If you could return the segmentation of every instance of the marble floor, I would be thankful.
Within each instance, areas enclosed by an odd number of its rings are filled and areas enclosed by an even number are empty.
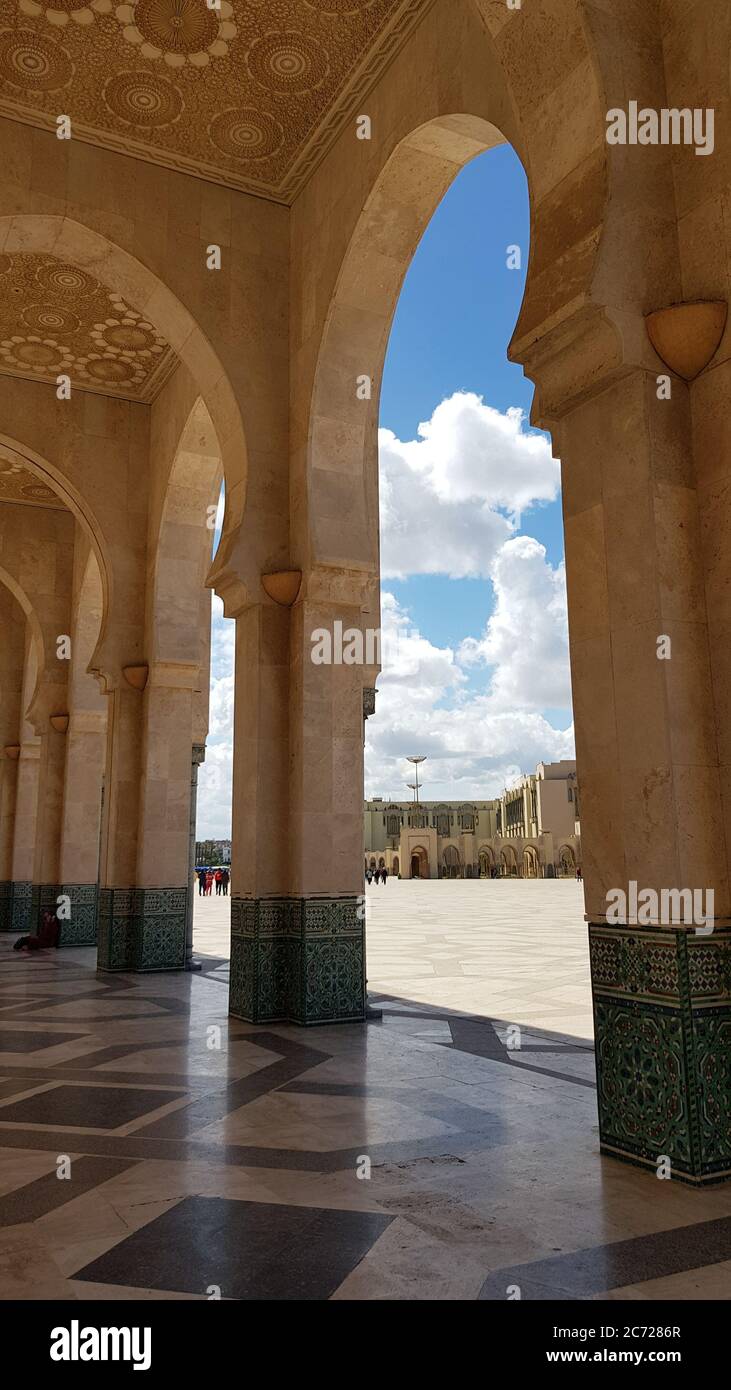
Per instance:
[[[586,935],[580,887],[571,882],[393,882],[368,892],[369,987],[381,1021],[307,1029],[251,1026],[227,1017],[227,899],[196,900],[196,950],[203,967],[199,974],[97,975],[92,947],[14,955],[11,936],[0,938],[0,1297],[69,1300],[171,1299],[504,1300],[517,1284],[524,1300],[728,1299],[731,1294],[731,1185],[699,1191],[598,1156]]]

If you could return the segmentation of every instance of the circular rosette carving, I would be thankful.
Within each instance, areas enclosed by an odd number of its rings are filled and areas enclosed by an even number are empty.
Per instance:
[[[75,266],[53,261],[39,266],[35,274],[35,279],[39,287],[55,295],[66,296],[75,300],[95,293],[97,286],[93,278]]]
[[[188,63],[200,67],[207,65],[211,58],[226,56],[229,50],[229,43],[236,36],[237,28],[232,18],[234,10],[228,0],[222,0],[219,7],[210,10],[204,0],[136,0],[116,6],[115,13],[125,40],[130,44],[139,48],[143,56],[152,60],[162,58],[170,67],[181,67]]]
[[[303,0],[307,7],[319,13],[329,15],[354,15],[366,8],[371,0]]]
[[[314,37],[300,32],[277,32],[267,34],[253,43],[247,55],[247,66],[252,78],[269,91],[277,94],[304,93],[317,88],[325,79],[329,70],[329,63],[326,50]]]
[[[32,332],[40,334],[64,334],[77,332],[80,326],[80,321],[76,314],[64,307],[58,307],[41,304],[32,304],[23,309],[20,316],[22,324]]]
[[[74,73],[73,65],[66,51],[51,39],[30,30],[3,31],[0,35],[0,77],[15,87],[27,92],[60,90],[68,84]]]
[[[29,334],[25,337],[15,335],[0,342],[0,361],[6,369],[11,368],[22,371],[47,375],[68,371],[73,358],[69,349],[50,337],[42,338]]]
[[[283,141],[283,129],[273,116],[254,108],[241,108],[221,113],[214,119],[209,128],[209,138],[219,153],[238,159],[252,160],[270,157],[278,151]]]
[[[129,126],[142,129],[156,129],[173,124],[178,120],[183,108],[182,97],[172,83],[156,74],[144,72],[124,72],[111,77],[106,83],[103,95],[108,109],[115,117]]]
[[[94,22],[95,14],[109,14],[112,8],[112,0],[44,0],[40,3],[35,0],[18,0],[21,13],[36,18],[43,16],[49,24],[57,28],[64,28],[71,22],[81,26],[88,26]]]

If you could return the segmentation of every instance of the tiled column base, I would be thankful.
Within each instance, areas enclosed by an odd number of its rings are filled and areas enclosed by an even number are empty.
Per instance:
[[[594,1012],[601,1152],[654,1170],[662,1155],[670,1159],[672,1177],[696,1184],[715,1182],[731,1177],[731,930],[718,928],[708,937],[686,930],[599,925],[589,927]]]
[[[26,934],[32,930],[31,912],[32,902],[32,884],[28,882],[2,881],[0,885],[0,931],[19,935]]]
[[[96,884],[64,884],[58,890],[58,894],[70,897],[70,918],[60,920],[60,946],[76,946],[97,945],[97,907],[98,889]]]
[[[365,1019],[364,928],[357,897],[333,899],[317,898],[231,899],[231,955],[229,1013],[250,1022],[289,1022],[307,1025],[361,1020]]]
[[[184,969],[187,889],[183,888],[100,888],[99,894],[97,969],[107,971],[160,971]]]
[[[11,881],[0,881],[0,932],[11,932],[12,926],[13,885]]]

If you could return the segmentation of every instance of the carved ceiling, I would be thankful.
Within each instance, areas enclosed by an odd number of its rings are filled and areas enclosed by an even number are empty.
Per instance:
[[[65,510],[65,505],[61,498],[37,476],[16,459],[0,450],[0,502],[21,504]]]
[[[55,383],[60,374],[68,375],[74,388],[150,403],[179,361],[158,330],[116,293],[109,290],[88,273],[46,254],[0,255],[0,373]]]
[[[433,0],[219,0],[216,8],[197,0],[0,0],[0,113],[55,130],[57,115],[71,116],[73,136],[282,202],[291,202],[348,118],[360,113],[360,103]]]

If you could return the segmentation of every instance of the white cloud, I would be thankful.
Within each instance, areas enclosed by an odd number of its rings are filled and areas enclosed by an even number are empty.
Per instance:
[[[573,756],[573,728],[554,729],[542,711],[570,708],[564,566],[552,568],[539,541],[515,534],[522,511],[557,498],[560,471],[544,436],[529,433],[519,409],[500,414],[475,394],[462,392],[442,402],[413,441],[400,442],[391,431],[380,430],[382,569],[385,578],[422,573],[491,578],[496,604],[480,639],[467,638],[454,647],[439,647],[413,627],[407,610],[388,592],[382,593],[383,672],[378,681],[377,711],[366,727],[366,794],[405,798],[413,772],[405,760],[406,753],[426,752],[425,795],[430,799],[485,798],[496,794],[539,761]],[[199,772],[198,837],[230,835],[235,623],[223,618],[221,601],[214,597],[210,726],[206,760]],[[477,678],[484,669],[485,688],[475,689]],[[455,612],[459,612],[459,587],[455,589]]]
[[[554,501],[559,491],[559,466],[545,437],[526,428],[524,412],[511,406],[505,414],[487,405],[475,393],[458,392],[438,404],[429,421],[418,425],[418,439],[403,442],[387,429],[379,430],[381,533],[381,566],[384,579],[419,573],[443,573],[455,578],[488,575],[499,547],[516,531],[522,513],[533,505]]]
[[[405,758],[408,753],[425,753],[428,759],[422,770],[426,799],[486,798],[498,794],[522,772],[534,770],[537,763],[573,756],[573,728],[555,729],[527,695],[521,702],[501,701],[504,691],[518,684],[512,669],[516,652],[505,645],[497,655],[490,688],[483,693],[467,689],[465,665],[460,651],[436,647],[410,626],[408,615],[392,594],[383,593],[384,652],[392,651],[391,630],[398,632],[395,666],[386,665],[378,681],[376,715],[368,720],[366,747],[366,794],[409,798],[406,784],[414,778]]]
[[[495,557],[491,574],[497,600],[481,640],[467,638],[460,646],[458,656],[460,663],[466,666],[482,664],[493,668],[489,694],[496,709],[524,709],[569,708],[571,701],[565,573],[563,562],[554,570],[547,561],[545,547],[530,536],[518,536],[506,542]]]

